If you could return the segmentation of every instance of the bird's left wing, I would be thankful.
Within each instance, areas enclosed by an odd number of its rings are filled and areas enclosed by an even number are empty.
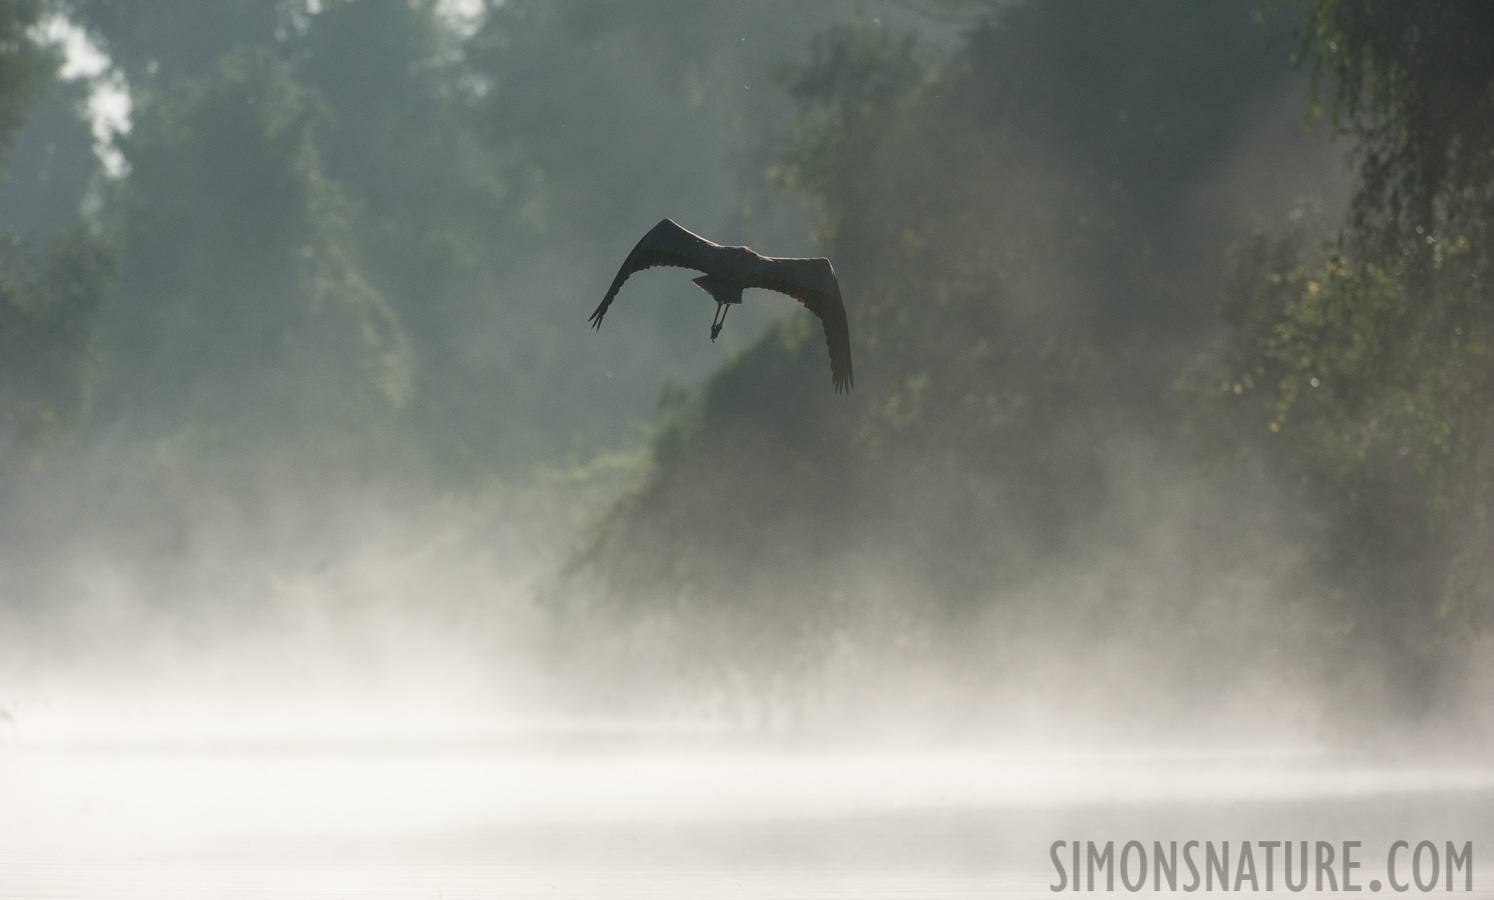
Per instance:
[[[723,247],[694,234],[666,218],[649,231],[634,247],[619,270],[604,298],[588,320],[599,330],[602,319],[623,284],[633,273],[657,266],[671,266],[707,272],[716,264]]]
[[[841,296],[837,279],[830,261],[824,258],[765,258],[745,286],[771,290],[786,294],[800,301],[807,309],[821,320],[829,352],[833,385],[837,393],[848,391],[854,385],[847,314]]]

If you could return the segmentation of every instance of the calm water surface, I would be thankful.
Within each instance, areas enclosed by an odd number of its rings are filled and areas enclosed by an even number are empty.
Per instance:
[[[613,897],[836,898],[1053,897],[1049,845],[1056,840],[1170,841],[1361,840],[1361,884],[1383,871],[1384,853],[1394,839],[1475,842],[1475,876],[1473,897],[1494,897],[1494,768],[1353,763],[1311,754],[1085,754],[901,751],[771,746],[726,738],[632,741],[592,736],[451,742],[238,743],[186,744],[9,741],[0,744],[0,900],[28,898],[609,898]]]

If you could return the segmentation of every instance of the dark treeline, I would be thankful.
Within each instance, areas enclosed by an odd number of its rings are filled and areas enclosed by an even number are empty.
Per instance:
[[[594,523],[543,596],[579,641],[642,624],[673,678],[748,693],[838,679],[875,692],[873,672],[903,662],[974,689],[1021,696],[1025,685],[1066,683],[1100,703],[1153,690],[1182,699],[1229,696],[1264,672],[1271,690],[1328,691],[1420,711],[1437,699],[1450,642],[1478,631],[1490,611],[1490,292],[1494,31],[1482,4],[1061,2],[773,3],[371,0],[0,0],[0,144],[7,166],[0,210],[0,489],[15,597],[51,597],[47,572],[80,544],[135,558],[167,606],[263,553],[278,560],[234,595],[249,603],[278,567],[322,565],[373,494],[473,510],[513,491],[582,486]],[[639,276],[601,336],[583,321],[633,240],[664,215],[720,241],[834,259],[850,311],[858,387],[848,398],[832,394],[819,327],[805,314],[754,296],[719,346],[703,340],[710,311],[683,277]],[[99,160],[85,110],[89,81],[61,78],[60,21],[89,35],[129,94],[131,123]],[[636,478],[620,498],[608,470]]]
[[[0,471],[11,472],[26,465],[37,447],[78,422],[84,413],[97,317],[112,279],[115,253],[110,243],[80,220],[84,187],[77,183],[63,193],[73,209],[60,216],[40,216],[42,222],[16,223],[0,232]],[[0,30],[6,50],[0,56],[0,170],[9,163],[33,103],[56,77],[63,61],[55,50],[38,44],[32,36],[44,13],[42,3],[21,1],[0,5]],[[53,151],[40,161],[40,180],[63,177],[69,167],[91,158],[84,143],[82,153],[74,143],[71,160]],[[60,128],[86,140],[86,131],[64,120]]]
[[[589,13],[589,4],[504,3],[474,19],[452,20],[438,3],[328,2],[310,12],[276,0],[215,4],[81,0],[67,7],[123,68],[135,100],[134,127],[122,146],[130,170],[118,203],[126,247],[118,301],[110,306],[99,413],[138,420],[144,406],[166,418],[157,428],[198,427],[225,415],[256,435],[312,447],[300,425],[319,422],[346,436],[351,419],[376,431],[390,426],[450,476],[513,472],[573,449],[587,454],[612,441],[629,418],[647,414],[658,384],[645,385],[648,352],[672,333],[672,319],[660,315],[632,342],[646,347],[632,358],[600,359],[573,349],[574,303],[593,295],[601,243],[646,223],[656,210],[675,205],[713,227],[737,227],[736,197],[718,189],[730,162],[723,134],[734,118],[755,114],[734,93],[744,50],[725,58],[689,42],[701,14],[660,2],[613,21]],[[774,28],[743,17],[733,30],[736,45],[775,46]],[[704,367],[703,355],[677,371],[695,377]]]
[[[9,0],[3,90],[7,144],[17,142],[0,215],[28,243],[6,253],[10,302],[3,384],[8,544],[18,557],[60,562],[76,545],[192,570],[206,559],[288,552],[297,563],[323,558],[340,509],[378,492],[486,503],[521,488],[535,469],[564,470],[635,439],[652,416],[661,383],[698,381],[720,358],[721,346],[681,339],[688,321],[663,305],[639,304],[614,341],[585,340],[587,309],[634,235],[668,214],[726,238],[780,234],[808,249],[797,201],[779,201],[733,173],[765,150],[736,136],[792,109],[761,68],[795,57],[814,31],[845,13],[836,3],[805,4],[769,17],[662,1],[603,16],[589,3],[326,2],[153,0]],[[92,151],[85,80],[58,78],[64,50],[48,37],[59,18],[83,31],[113,63],[103,75],[128,89],[130,129],[113,141],[119,164],[109,174]]]
[[[691,643],[703,670],[731,669],[760,654],[817,667],[852,635],[893,655],[912,652],[992,683],[1026,683],[1035,694],[1073,677],[1072,654],[1087,654],[1083,689],[1145,710],[1159,697],[1221,696],[1261,671],[1364,708],[1424,715],[1447,689],[1449,649],[1487,616],[1489,391],[1486,336],[1491,71],[1494,55],[1478,4],[1318,3],[1304,6],[1026,3],[998,5],[948,54],[884,27],[846,26],[820,35],[811,61],[781,78],[800,108],[797,133],[776,178],[817,201],[821,246],[835,259],[851,308],[859,388],[849,403],[824,391],[823,347],[807,319],[786,323],[671,410],[655,441],[651,479],[612,511],[572,569],[567,591],[585,584],[687,617],[757,605],[766,634]],[[1352,199],[1341,228],[1342,166],[1305,124],[1327,96],[1339,152],[1351,151]],[[923,603],[867,618],[886,582]]]

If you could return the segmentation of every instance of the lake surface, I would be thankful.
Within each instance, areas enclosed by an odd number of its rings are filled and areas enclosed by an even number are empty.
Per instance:
[[[721,735],[627,739],[597,735],[514,735],[492,740],[202,743],[0,742],[0,900],[143,898],[841,898],[1051,897],[1053,841],[1175,841],[1362,840],[1360,884],[1383,873],[1386,852],[1394,840],[1474,843],[1474,890],[1458,896],[1494,897],[1494,768],[1348,762],[1310,753],[1063,753],[867,748],[773,744]]]

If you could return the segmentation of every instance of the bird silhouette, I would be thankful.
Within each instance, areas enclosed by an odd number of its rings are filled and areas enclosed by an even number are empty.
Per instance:
[[[651,229],[630,252],[601,302],[589,319],[596,330],[625,281],[635,272],[661,266],[691,269],[706,273],[691,280],[718,301],[717,316],[713,318],[710,335],[713,342],[719,334],[730,306],[741,303],[744,288],[760,288],[780,292],[796,299],[821,320],[829,352],[832,382],[837,394],[854,386],[847,316],[833,267],[827,258],[765,258],[747,247],[718,245],[695,234],[666,218]]]

